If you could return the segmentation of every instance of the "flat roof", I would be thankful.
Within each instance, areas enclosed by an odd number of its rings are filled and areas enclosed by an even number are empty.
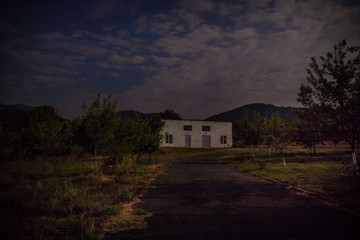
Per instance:
[[[230,121],[210,121],[204,120],[188,119],[174,120],[172,119],[160,119],[163,121],[192,121],[203,122],[207,122],[222,123],[233,123]]]

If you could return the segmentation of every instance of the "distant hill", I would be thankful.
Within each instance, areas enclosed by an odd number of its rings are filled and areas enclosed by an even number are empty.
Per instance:
[[[126,110],[128,111],[120,111],[116,113],[122,118],[135,119],[137,115],[141,118],[143,118],[151,116],[157,115],[157,113],[148,113],[150,114],[143,113],[136,111],[130,110]]]
[[[5,105],[0,103],[0,111],[3,110],[13,110],[28,111],[32,111],[34,107],[22,104]]]
[[[242,117],[242,113],[245,108],[248,110],[248,117],[250,118],[252,113],[255,112],[253,111],[260,113],[261,117],[272,116],[270,115],[277,112],[281,118],[286,119],[290,121],[295,121],[298,119],[295,113],[294,113],[297,108],[291,107],[278,107],[270,104],[256,103],[254,104],[250,104],[228,111],[215,115],[209,117],[204,120],[211,121],[226,121],[235,122],[240,121]]]
[[[20,104],[9,105],[5,105],[0,103],[0,121],[7,123],[17,124],[21,122],[25,116],[27,112],[32,111],[33,109],[33,107],[31,106]]]

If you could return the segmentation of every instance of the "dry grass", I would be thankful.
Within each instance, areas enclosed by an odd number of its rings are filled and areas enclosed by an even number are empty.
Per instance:
[[[133,203],[147,186],[154,177],[165,172],[168,166],[176,157],[207,153],[207,151],[196,149],[164,149],[152,155],[151,163],[145,154],[139,163],[130,159],[129,155],[124,165],[119,165],[111,167],[104,165],[105,159],[99,157],[98,162],[99,170],[97,175],[93,175],[93,160],[90,156],[80,159],[69,156],[59,159],[56,178],[53,175],[53,166],[51,160],[45,161],[41,158],[31,161],[19,160],[0,163],[0,187],[2,195],[0,201],[1,210],[0,225],[0,238],[6,239],[101,239],[106,231],[115,231],[146,226],[144,219],[150,214],[140,209],[133,209]]]

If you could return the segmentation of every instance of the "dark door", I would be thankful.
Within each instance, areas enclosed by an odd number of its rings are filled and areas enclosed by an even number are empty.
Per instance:
[[[211,146],[211,136],[207,135],[203,135],[202,138],[202,147],[205,148],[210,148]]]
[[[185,147],[186,147],[190,148],[191,146],[191,135],[185,135]]]

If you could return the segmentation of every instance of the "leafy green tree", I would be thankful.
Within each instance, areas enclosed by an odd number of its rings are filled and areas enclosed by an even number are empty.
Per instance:
[[[32,149],[36,151],[36,153],[40,154],[44,156],[45,164],[45,170],[46,168],[46,160],[49,156],[52,159],[54,168],[54,176],[56,176],[56,167],[60,156],[68,152],[71,146],[72,138],[72,130],[68,121],[63,118],[59,115],[57,110],[52,106],[41,106],[33,109],[33,111],[28,114],[28,127],[26,131],[28,135]]]
[[[268,147],[269,157],[271,157],[271,146],[275,146],[277,150],[278,146],[278,142],[279,136],[281,133],[281,127],[284,121],[280,117],[278,113],[276,112],[271,115],[270,118],[267,117],[263,119],[263,131],[264,137],[263,135],[264,142]]]
[[[308,76],[307,78],[308,84],[302,84],[298,96],[298,102],[302,103],[304,107],[313,111],[316,109],[319,116],[326,120],[328,126],[332,129],[339,140],[345,140],[351,145],[352,151],[352,158],[354,169],[358,172],[358,165],[356,155],[356,150],[359,145],[360,133],[360,46],[347,46],[346,40],[343,40],[334,46],[333,51],[326,54],[326,56],[320,56],[320,63],[312,56],[310,66],[307,70]]]
[[[237,139],[240,143],[242,145],[248,147],[253,150],[253,154],[255,159],[255,151],[259,144],[260,145],[263,141],[263,125],[261,117],[259,113],[255,112],[254,111],[250,120],[247,116],[248,114],[246,107],[243,111],[242,116],[242,120],[235,125],[237,125],[235,128],[236,132],[235,135]]]
[[[108,143],[110,157],[113,163],[118,164],[122,164],[123,162],[124,156],[127,154],[133,154],[135,151],[135,147],[133,144],[134,142],[133,135],[135,127],[133,129],[133,122],[134,120],[128,118],[124,118],[118,120],[115,128],[114,133],[112,137]]]
[[[141,118],[138,116],[133,120],[128,123],[128,133],[126,139],[130,146],[129,149],[131,149],[132,157],[134,154],[138,154],[138,162],[140,159],[142,153],[148,153],[151,161],[151,153],[159,148],[160,142],[162,138],[161,133],[162,123],[160,118],[154,116],[146,118]]]
[[[328,127],[326,127],[326,121],[320,117],[323,117],[317,113],[319,112],[315,108],[313,109],[305,108],[298,111],[299,120],[296,124],[296,142],[302,144],[303,144],[311,150],[315,156],[316,152],[316,145],[321,143],[329,137],[324,130]]]
[[[160,118],[166,120],[181,120],[181,118],[179,114],[172,110],[165,110],[164,112],[160,112],[159,115]]]
[[[163,137],[161,133],[161,130],[163,126],[163,124],[160,117],[153,116],[146,119],[148,125],[145,137],[146,137],[146,144],[144,147],[147,151],[149,154],[149,159],[151,163],[151,153],[159,149],[159,147]]]
[[[103,99],[102,105],[100,99],[100,93],[94,100],[88,108],[84,102],[83,109],[85,113],[83,117],[85,131],[90,140],[94,153],[94,172],[96,175],[96,160],[99,149],[103,149],[106,148],[107,144],[113,137],[114,132],[118,120],[118,116],[116,112],[116,102],[112,103],[111,100],[111,95]]]
[[[20,132],[14,130],[6,126],[5,125],[4,123],[0,121],[0,160],[10,160],[19,157],[20,154],[24,151],[22,142],[22,138]]]

